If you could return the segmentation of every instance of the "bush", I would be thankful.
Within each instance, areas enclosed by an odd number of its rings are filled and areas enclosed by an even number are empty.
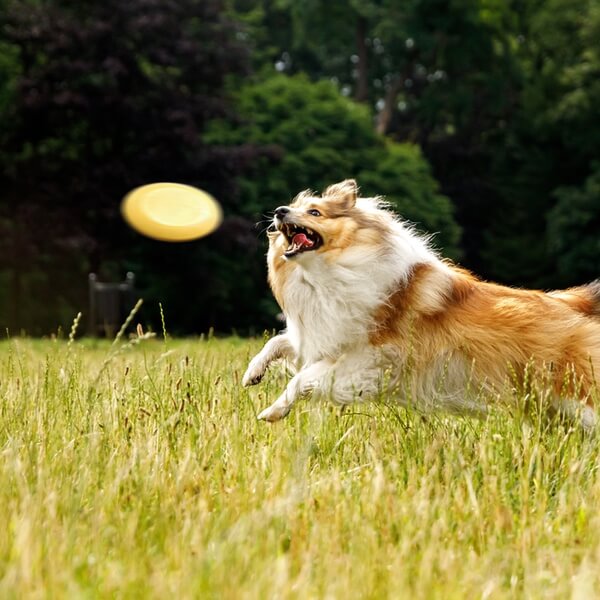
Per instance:
[[[275,164],[266,160],[260,161],[252,173],[241,177],[240,183],[245,201],[243,210],[259,219],[262,214],[290,201],[299,191],[306,189],[321,190],[331,184],[349,177],[356,177],[366,195],[384,195],[401,213],[403,217],[418,224],[426,232],[441,232],[437,241],[446,255],[456,258],[459,253],[458,245],[460,230],[454,218],[452,205],[448,198],[440,194],[427,162],[417,146],[409,144],[388,143],[374,131],[372,115],[367,107],[343,97],[332,83],[324,81],[312,83],[303,75],[291,77],[278,75],[246,86],[238,92],[236,109],[245,121],[238,128],[227,122],[213,123],[208,133],[207,143],[275,145],[281,149],[281,159]]]
[[[557,189],[554,194],[558,204],[548,213],[548,236],[550,249],[556,260],[559,275],[567,286],[596,278],[600,275],[598,267],[600,263],[600,238],[598,234],[600,226],[600,164],[595,164],[595,169],[581,186],[564,186]]]

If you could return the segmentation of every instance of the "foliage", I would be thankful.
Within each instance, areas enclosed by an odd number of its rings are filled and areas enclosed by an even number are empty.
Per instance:
[[[510,55],[506,33],[507,26],[514,18],[508,2],[470,0],[448,4],[439,0],[412,0],[400,3],[389,0],[312,0],[300,3],[289,0],[249,2],[238,0],[233,2],[238,15],[248,21],[251,38],[262,41],[266,39],[265,30],[273,35],[268,38],[278,46],[279,54],[273,50],[264,58],[279,62],[279,68],[291,73],[305,72],[313,78],[332,77],[350,94],[356,95],[362,70],[366,71],[368,82],[368,98],[373,103],[386,100],[386,92],[397,85],[391,108],[395,113],[398,94],[407,106],[399,110],[409,112],[433,125],[432,119],[438,121],[441,133],[453,114],[461,121],[472,119],[473,111],[490,105],[497,110],[505,101],[502,93],[509,82],[505,70],[510,67]],[[361,46],[364,42],[366,55],[362,56]]]
[[[491,144],[504,129],[514,108],[521,71],[514,51],[518,29],[518,12],[511,3],[492,0],[469,0],[449,3],[438,0],[414,0],[400,3],[390,0],[359,2],[348,0],[298,2],[265,0],[258,3],[263,19],[249,23],[250,39],[267,39],[279,47],[279,55],[271,52],[268,58],[278,68],[290,73],[304,72],[313,79],[328,77],[337,82],[345,95],[359,96],[374,108],[377,129],[398,141],[419,143],[445,195],[450,197],[464,232],[462,243],[468,265],[485,272],[481,259],[482,233],[489,225],[489,208],[481,210],[482,205],[493,206],[498,200],[497,183],[491,175],[491,165],[497,148]],[[246,1],[234,2],[240,16],[248,15]],[[366,95],[359,90],[364,79],[368,82]]]
[[[600,252],[593,240],[593,223],[598,222],[599,210],[596,185],[597,159],[600,154],[600,118],[597,108],[600,102],[600,11],[595,3],[584,0],[555,0],[543,5],[532,4],[523,25],[524,42],[519,53],[524,74],[520,106],[516,112],[512,126],[499,141],[495,170],[499,182],[500,200],[491,214],[493,218],[488,234],[488,245],[484,255],[493,273],[514,284],[524,279],[545,287],[572,285],[599,276]]]
[[[214,123],[207,139],[235,144],[245,140],[260,145],[277,146],[281,151],[281,160],[274,165],[264,161],[251,173],[239,182],[248,206],[253,206],[259,214],[286,203],[298,192],[305,189],[322,190],[328,185],[351,176],[356,177],[365,195],[382,195],[408,219],[417,223],[425,231],[440,232],[437,242],[450,257],[457,257],[460,231],[454,219],[451,203],[438,190],[429,168],[418,148],[412,145],[387,142],[374,131],[371,114],[368,108],[342,97],[332,84],[324,81],[312,84],[302,75],[291,77],[278,75],[243,87],[238,93],[236,105],[240,115],[246,119],[246,125],[233,127],[227,122]]]
[[[247,72],[247,48],[236,38],[237,26],[224,16],[220,1],[171,0],[95,1],[84,5],[66,0],[51,3],[24,2],[12,4],[5,14],[1,42],[16,49],[18,79],[15,99],[5,110],[0,218],[3,267],[12,271],[12,323],[31,324],[21,310],[24,299],[42,297],[56,308],[53,275],[74,251],[83,254],[81,270],[71,272],[71,279],[80,276],[79,290],[86,288],[86,267],[94,271],[113,265],[106,275],[120,278],[131,262],[141,267],[139,283],[168,297],[171,289],[160,282],[173,276],[190,283],[181,325],[201,329],[210,326],[203,316],[215,305],[217,323],[223,320],[218,295],[234,295],[237,281],[227,278],[228,267],[236,266],[241,250],[213,272],[220,244],[239,246],[236,222],[226,224],[220,233],[221,242],[208,241],[187,247],[186,259],[178,262],[178,250],[170,251],[134,236],[122,222],[119,212],[120,199],[132,188],[154,180],[178,181],[199,186],[217,195],[228,214],[238,212],[234,176],[258,155],[257,150],[246,145],[225,148],[204,143],[202,135],[209,120],[231,114],[224,89],[226,77]],[[47,258],[57,266],[48,271],[42,268]],[[217,276],[223,279],[214,288],[207,284]],[[71,302],[80,307],[81,297],[71,295]],[[231,307],[222,309],[231,320]],[[225,291],[211,293],[217,286]],[[31,283],[37,275],[40,285]]]
[[[597,255],[589,255],[586,268],[572,263],[559,249],[567,245],[552,236],[561,235],[562,227],[552,222],[562,209],[553,210],[564,188],[582,188],[593,174],[592,164],[599,155],[600,10],[593,0],[565,0],[509,2],[494,0],[465,0],[457,3],[428,0],[355,2],[351,0],[297,2],[264,0],[258,4],[266,20],[249,23],[250,39],[262,35],[276,21],[278,30],[270,38],[280,51],[268,56],[278,69],[291,73],[304,72],[314,79],[328,77],[338,82],[343,94],[358,96],[362,77],[368,79],[368,93],[364,99],[377,109],[377,128],[396,140],[418,142],[445,194],[450,197],[463,232],[462,245],[465,264],[486,276],[517,285],[555,287],[598,276]],[[240,15],[246,15],[244,1],[234,2]]]
[[[548,231],[551,249],[556,256],[559,273],[566,279],[581,281],[599,275],[600,249],[600,165],[596,164],[594,172],[586,180],[582,186],[567,186],[558,188],[555,193],[558,201],[548,216],[549,227]]]
[[[235,144],[244,139],[263,145],[270,144],[278,146],[282,151],[281,159],[275,166],[263,160],[260,170],[243,184],[246,197],[252,206],[271,209],[285,202],[299,191],[308,188],[319,189],[356,173],[365,159],[372,163],[374,150],[379,142],[374,134],[368,110],[341,97],[333,85],[324,81],[312,85],[305,76],[287,77],[283,75],[245,86],[238,94],[236,104],[239,115],[246,121],[240,127],[225,121],[214,124],[207,139]]]
[[[92,268],[114,279],[133,268],[145,297],[171,307],[177,332],[272,326],[276,309],[264,285],[263,244],[251,224],[304,188],[320,189],[337,179],[357,177],[365,193],[386,195],[405,217],[434,233],[443,251],[484,276],[520,286],[559,287],[598,277],[600,260],[593,233],[598,220],[597,183],[600,132],[600,9],[594,0],[459,0],[410,0],[399,3],[392,0],[181,0],[172,0],[17,2],[0,0],[0,325],[46,332],[85,305],[86,272]],[[223,203],[227,219],[219,234],[193,244],[175,246],[139,239],[122,224],[118,210],[119,199],[132,187],[159,179],[184,181],[209,190]]]
[[[495,407],[486,421],[418,415],[384,403],[364,404],[342,413],[322,402],[305,400],[283,423],[273,426],[255,421],[257,411],[271,402],[281,388],[282,378],[272,372],[259,389],[243,390],[238,385],[248,357],[260,344],[233,339],[186,342],[134,340],[125,345],[14,340],[0,344],[0,374],[3,426],[0,430],[0,509],[6,524],[0,537],[1,597],[267,598],[273,596],[305,598],[539,598],[596,597],[600,591],[597,557],[600,551],[599,478],[600,447],[595,437]]]
[[[576,27],[576,43],[570,42],[575,51],[571,60],[563,66],[558,75],[561,93],[555,106],[549,105],[547,111],[560,134],[570,171],[557,185],[552,195],[559,201],[548,215],[548,240],[551,251],[556,258],[558,270],[564,282],[570,283],[598,277],[600,261],[600,245],[598,233],[600,224],[600,165],[597,161],[600,154],[600,70],[600,5],[591,1],[583,14],[577,11],[578,6],[570,5],[573,12],[573,23]]]
[[[403,217],[416,224],[420,229],[433,234],[434,245],[442,250],[445,256],[455,259],[459,258],[461,254],[459,243],[460,237],[460,228],[455,220],[454,207],[447,197],[439,193],[438,185],[432,176],[430,167],[417,145],[387,142],[374,169],[364,171],[361,175],[361,182],[364,188],[374,195],[381,194]]]

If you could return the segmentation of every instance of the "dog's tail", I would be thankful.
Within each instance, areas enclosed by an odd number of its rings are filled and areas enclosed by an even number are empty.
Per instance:
[[[578,312],[582,313],[589,316],[600,317],[600,279],[597,279],[588,284],[572,288],[562,291],[551,292],[550,295],[566,303]]]

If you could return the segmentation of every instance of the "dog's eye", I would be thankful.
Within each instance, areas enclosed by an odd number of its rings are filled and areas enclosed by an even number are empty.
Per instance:
[[[321,212],[316,209],[310,209],[306,212],[309,214],[316,217],[321,216]]]

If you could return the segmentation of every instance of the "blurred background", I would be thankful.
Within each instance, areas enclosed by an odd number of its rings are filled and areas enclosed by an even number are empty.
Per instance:
[[[600,276],[600,3],[593,0],[115,0],[0,0],[0,326],[13,334],[47,335],[61,327],[68,329],[76,312],[88,310],[88,274],[93,271],[103,281],[120,281],[133,271],[137,295],[145,298],[144,322],[160,328],[159,300],[170,334],[196,334],[206,331],[253,333],[277,326],[277,308],[266,285],[264,226],[268,213],[306,187],[317,190],[347,177],[356,177],[364,195],[382,194],[424,231],[436,233],[435,242],[442,252],[486,278],[518,286],[552,288],[581,283]],[[154,181],[174,181],[202,187],[221,201],[226,217],[220,230],[206,238],[183,245],[148,240],[128,229],[119,215],[120,200],[132,188]]]

